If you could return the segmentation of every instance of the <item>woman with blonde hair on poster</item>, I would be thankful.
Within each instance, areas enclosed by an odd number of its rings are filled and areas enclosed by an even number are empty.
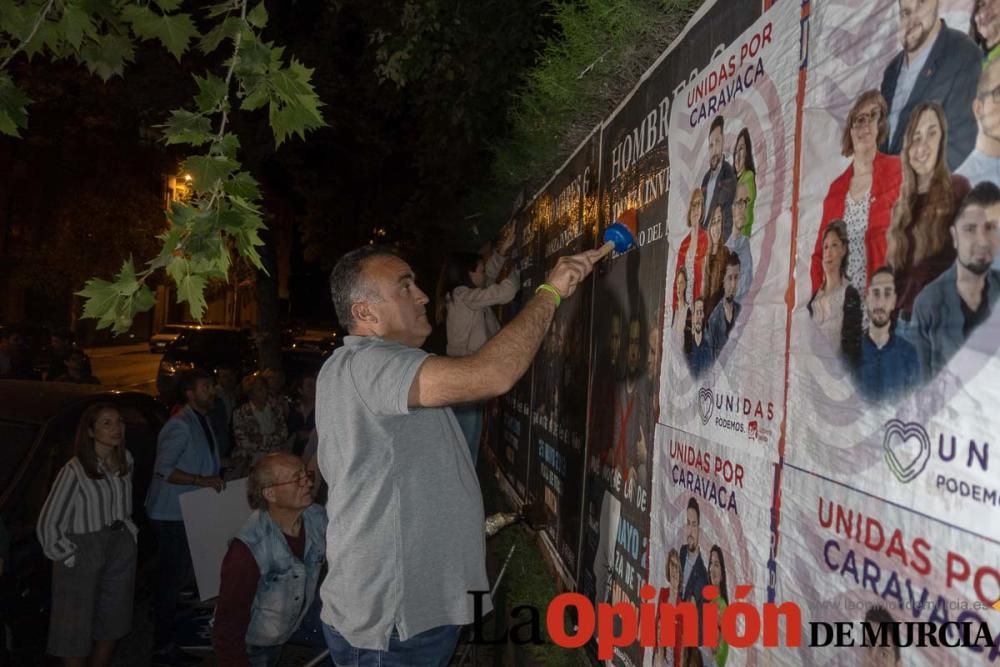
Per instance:
[[[887,264],[893,269],[897,296],[897,332],[906,336],[914,300],[921,289],[948,268],[955,259],[955,251],[950,232],[950,226],[958,204],[970,189],[968,180],[950,173],[946,162],[947,128],[943,107],[935,102],[924,102],[914,107],[905,131],[902,158],[903,179],[900,196],[896,204],[888,234]]]
[[[831,183],[824,201],[821,222],[811,259],[810,273],[813,293],[819,290],[824,278],[823,243],[828,225],[835,220],[842,220],[846,226],[850,263],[846,270],[852,284],[859,294],[865,293],[869,276],[886,261],[886,233],[890,224],[893,207],[898,197],[902,178],[899,158],[879,152],[877,147],[885,142],[888,132],[888,105],[879,90],[868,90],[860,95],[848,114],[841,139],[841,154],[853,160],[846,170]]]
[[[705,297],[705,316],[706,320],[722,298],[723,279],[727,263],[731,253],[723,238],[723,229],[724,219],[722,205],[718,203],[711,211],[708,229],[709,245],[704,264],[705,275],[702,293]]]

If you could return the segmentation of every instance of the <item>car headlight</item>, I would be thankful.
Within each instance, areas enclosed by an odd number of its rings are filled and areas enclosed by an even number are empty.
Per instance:
[[[160,364],[160,372],[166,375],[173,375],[190,369],[194,366],[189,363],[164,359]]]

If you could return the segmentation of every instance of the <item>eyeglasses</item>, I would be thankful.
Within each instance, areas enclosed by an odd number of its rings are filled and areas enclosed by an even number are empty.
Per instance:
[[[734,206],[740,208],[746,208],[750,202],[750,197],[745,197],[747,198],[738,199],[734,201]]]
[[[1000,104],[1000,84],[991,90],[985,92],[978,95],[977,94],[977,98],[981,100],[986,100],[988,97],[995,104]]]
[[[852,128],[859,129],[873,123],[878,123],[881,118],[881,111],[876,109],[871,112],[866,114],[862,113],[855,115],[851,123]]]
[[[314,479],[314,473],[310,470],[303,470],[294,477],[292,479],[267,485],[262,488],[271,488],[295,483],[299,486],[306,486],[312,483]]]

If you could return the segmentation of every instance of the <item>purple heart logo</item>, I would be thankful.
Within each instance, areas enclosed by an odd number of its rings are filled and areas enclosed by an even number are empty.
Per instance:
[[[922,473],[930,457],[930,443],[928,434],[921,424],[912,422],[903,422],[897,419],[892,419],[886,423],[883,441],[884,455],[887,465],[901,482],[908,483]]]
[[[711,417],[714,407],[714,400],[712,390],[706,386],[699,389],[699,410],[703,424],[707,425]]]

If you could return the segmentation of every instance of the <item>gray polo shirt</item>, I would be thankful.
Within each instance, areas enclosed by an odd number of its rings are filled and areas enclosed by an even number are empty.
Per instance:
[[[408,393],[414,377],[429,353],[375,337],[347,336],[343,347],[333,352],[318,375],[316,410],[319,468],[329,485],[327,547],[328,573],[321,587],[322,621],[338,630],[354,648],[386,650],[394,625],[403,641],[434,627],[472,623],[474,598],[467,591],[490,589],[485,570],[484,513],[481,492],[469,451],[452,409],[408,409]],[[484,612],[491,609],[487,595]]]

